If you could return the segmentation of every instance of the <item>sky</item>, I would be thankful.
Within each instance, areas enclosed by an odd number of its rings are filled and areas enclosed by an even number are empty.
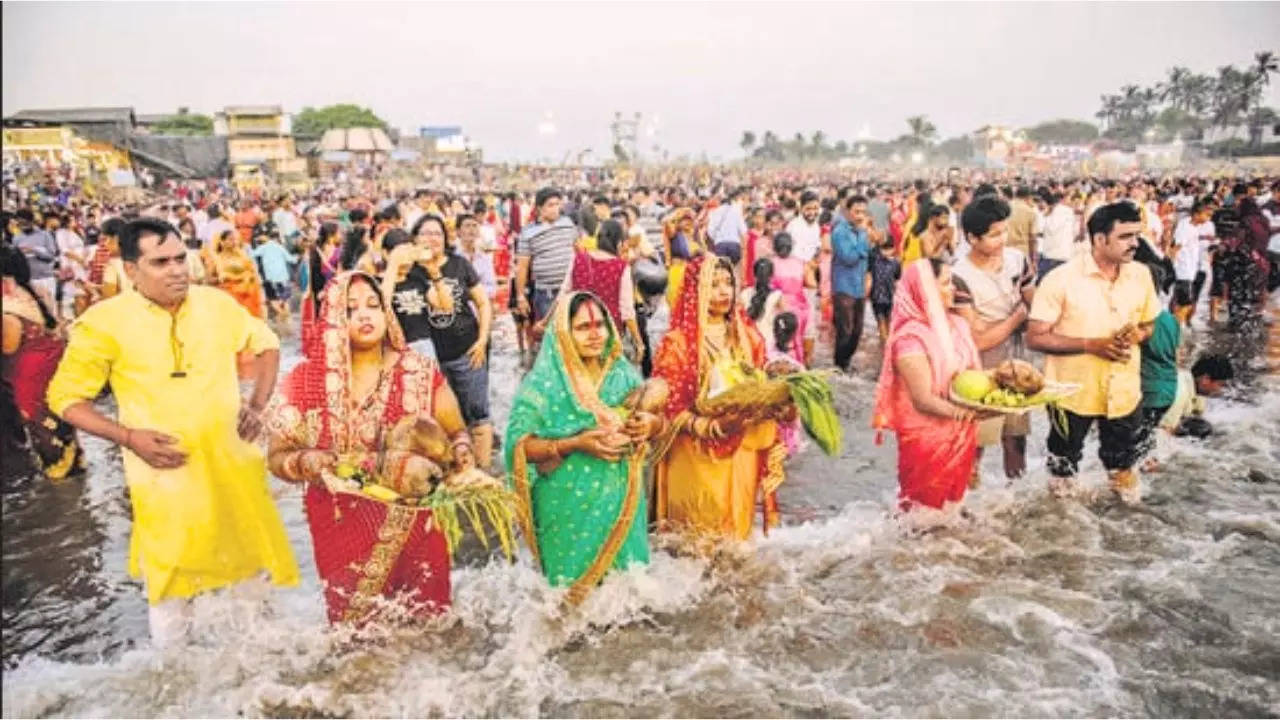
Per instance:
[[[448,3],[257,3],[3,2],[3,113],[29,108],[132,105],[138,113],[169,113],[181,105],[209,115],[227,105],[280,104],[288,111],[346,101],[369,107],[392,125],[410,133],[425,125],[456,125],[493,160],[560,160],[589,149],[598,160],[610,155],[610,124],[616,112],[641,113],[640,150],[728,158],[739,156],[742,132],[771,130],[785,138],[821,130],[830,140],[893,139],[906,131],[906,116],[925,114],[945,139],[991,123],[1025,126],[1057,116],[1092,120],[1101,96],[1126,84],[1153,85],[1175,64],[1210,74],[1225,63],[1248,64],[1259,49],[1280,52],[1280,3],[753,3],[739,2]],[[1267,103],[1280,106],[1279,76],[1268,91]]]

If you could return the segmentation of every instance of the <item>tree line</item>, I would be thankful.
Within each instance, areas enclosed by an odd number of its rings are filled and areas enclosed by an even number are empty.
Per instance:
[[[769,130],[758,136],[754,131],[744,131],[738,143],[748,158],[763,162],[789,163],[837,160],[852,157],[881,161],[888,160],[902,162],[911,160],[918,155],[921,161],[965,162],[971,160],[975,151],[974,143],[970,135],[962,135],[939,141],[937,127],[924,115],[914,115],[905,119],[906,131],[890,141],[864,140],[830,142],[823,131],[815,131],[808,137],[798,132],[788,140]],[[1023,129],[1028,139],[1036,144],[1086,144],[1099,138],[1099,129],[1092,123],[1067,119],[1058,119]]]
[[[1280,120],[1275,109],[1263,105],[1263,94],[1280,65],[1274,52],[1256,52],[1252,64],[1242,67],[1232,64],[1221,66],[1212,74],[1197,73],[1184,66],[1174,66],[1168,70],[1165,79],[1149,87],[1130,84],[1122,86],[1118,93],[1101,95],[1101,107],[1095,115],[1103,124],[1104,136],[1129,144],[1144,141],[1166,142],[1178,137],[1187,140],[1202,139],[1206,130],[1212,127],[1224,128],[1244,125],[1248,127],[1250,147],[1259,147],[1264,127]]]
[[[1176,138],[1189,141],[1202,139],[1207,128],[1247,125],[1250,147],[1259,148],[1265,126],[1280,122],[1276,110],[1262,104],[1264,92],[1280,65],[1275,53],[1264,51],[1255,53],[1253,63],[1245,67],[1221,66],[1214,75],[1194,73],[1183,65],[1170,68],[1164,80],[1149,88],[1125,84],[1118,94],[1103,94],[1101,109],[1095,114],[1103,127],[1082,120],[1058,119],[1021,129],[1029,141],[1038,144],[1076,145],[1089,144],[1103,138],[1129,148],[1141,142],[1169,142]],[[807,137],[799,131],[788,139],[769,129],[760,134],[750,130],[743,132],[739,144],[747,158],[762,162],[789,163],[838,160],[847,157],[907,161],[918,152],[924,160],[962,162],[973,157],[973,142],[967,134],[938,142],[936,126],[923,114],[906,118],[907,131],[890,141],[863,140],[831,142],[824,131],[815,131]]]

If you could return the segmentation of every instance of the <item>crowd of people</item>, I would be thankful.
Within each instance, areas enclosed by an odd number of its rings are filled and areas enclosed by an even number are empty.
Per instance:
[[[979,411],[950,400],[955,373],[1018,359],[1041,365],[1047,380],[1081,387],[1052,408],[1046,445],[1053,494],[1072,495],[1086,437],[1095,423],[1111,490],[1125,503],[1141,500],[1140,471],[1156,471],[1167,438],[1211,432],[1198,411],[1234,376],[1231,358],[1212,353],[1188,358],[1188,337],[1217,325],[1223,304],[1232,332],[1255,332],[1267,322],[1262,310],[1280,282],[1280,182],[1264,178],[1225,181],[1193,176],[1125,179],[937,176],[919,180],[727,171],[666,176],[663,185],[546,186],[532,193],[424,188],[405,193],[330,186],[306,195],[242,195],[217,183],[157,183],[148,202],[126,206],[91,200],[58,172],[6,190],[2,248],[5,479],[37,473],[58,480],[85,467],[77,429],[121,446],[134,515],[130,570],[145,581],[156,642],[182,637],[194,595],[257,583],[293,584],[299,574],[266,477],[304,484],[306,513],[331,621],[361,619],[379,597],[392,596],[427,614],[449,606],[450,557],[441,529],[419,513],[329,491],[321,478],[349,456],[375,457],[388,482],[412,486],[431,468],[412,452],[386,449],[386,432],[408,417],[438,424],[461,462],[505,478],[528,512],[523,532],[539,570],[580,600],[607,572],[647,562],[652,529],[741,541],[778,524],[786,461],[802,448],[795,416],[716,412],[707,400],[751,368],[777,375],[820,367],[876,381],[872,426],[897,435],[899,512],[956,507],[978,482],[983,449],[998,446],[1007,478],[1026,472],[1029,417]],[[509,313],[524,374],[517,387],[494,387],[490,363],[495,326]],[[281,335],[299,335],[304,360],[278,383]],[[489,403],[495,391],[515,398],[505,428],[496,428]],[[862,347],[868,306],[879,337],[877,353]],[[113,418],[96,401],[108,388],[119,410]],[[1208,315],[1195,316],[1207,288]]]

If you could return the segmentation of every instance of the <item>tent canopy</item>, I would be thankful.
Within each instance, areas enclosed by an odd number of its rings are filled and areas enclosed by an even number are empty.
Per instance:
[[[326,131],[319,143],[319,148],[322,152],[339,151],[362,152],[392,152],[394,146],[385,132],[379,128],[367,128],[337,128]]]

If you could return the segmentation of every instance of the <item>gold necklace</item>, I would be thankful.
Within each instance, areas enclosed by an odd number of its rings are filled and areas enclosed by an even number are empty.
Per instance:
[[[724,354],[727,346],[728,332],[727,324],[708,324],[707,328],[704,330],[703,337],[708,353],[713,357]]]

